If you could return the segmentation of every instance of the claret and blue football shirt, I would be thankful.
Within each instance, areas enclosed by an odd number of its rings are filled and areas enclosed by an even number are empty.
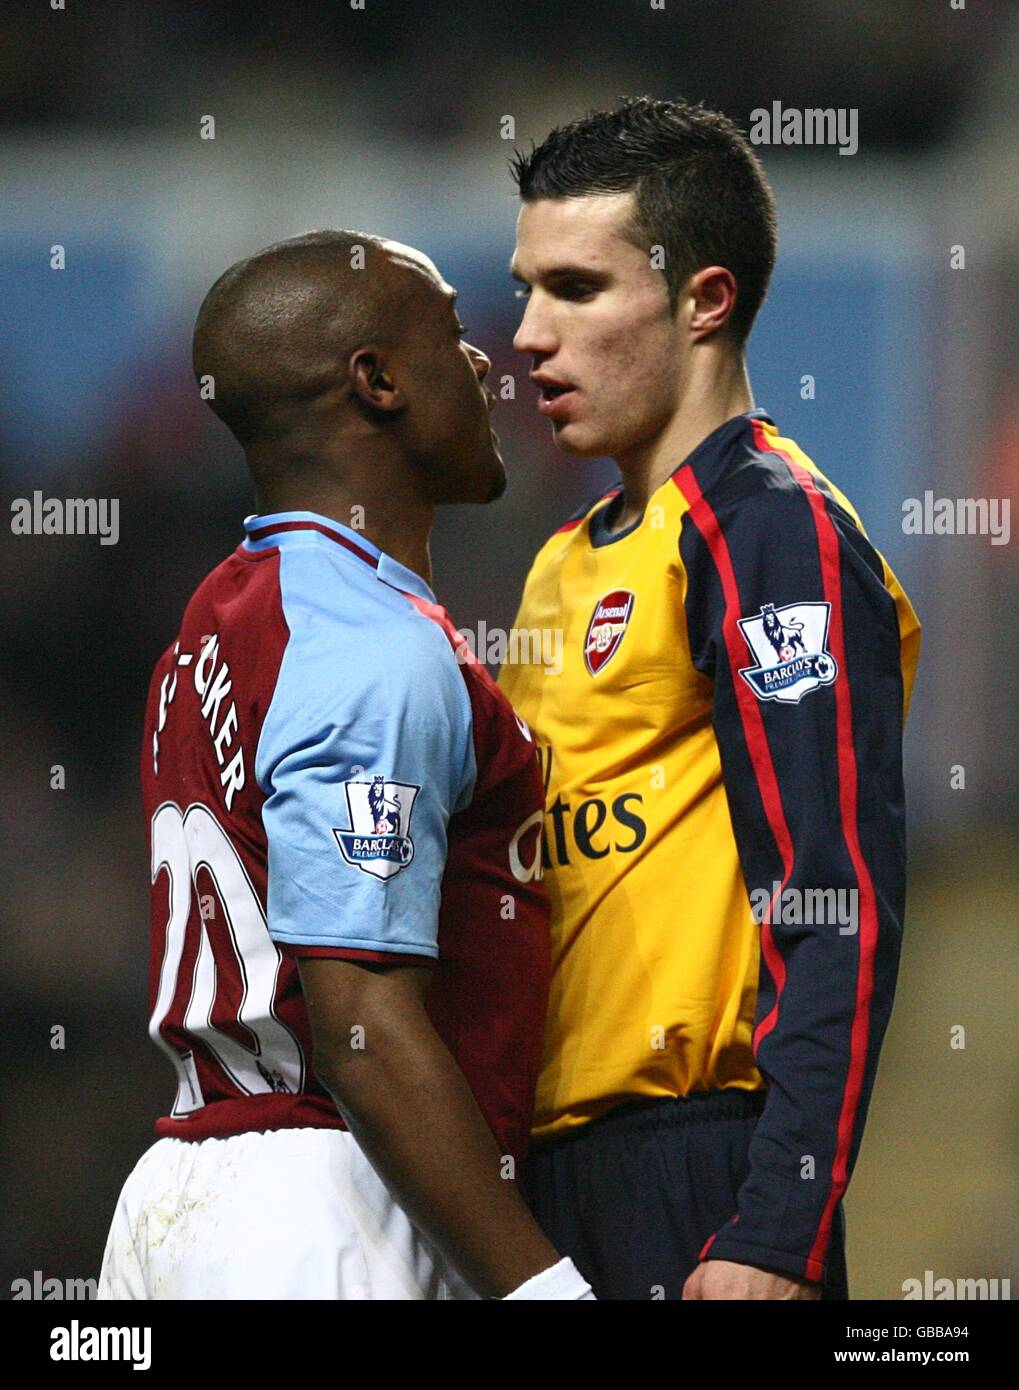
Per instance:
[[[296,963],[302,955],[379,962],[434,961],[428,1013],[461,1068],[504,1153],[522,1156],[529,1129],[549,975],[548,905],[541,865],[542,785],[529,735],[422,579],[347,526],[313,512],[290,512],[247,519],[243,543],[198,588],[151,681],[142,752],[143,797],[152,851],[151,1036],[175,1065],[178,1087],[171,1113],[156,1123],[157,1134],[192,1139],[292,1126],[344,1126],[334,1104],[314,1075],[311,1034]]]

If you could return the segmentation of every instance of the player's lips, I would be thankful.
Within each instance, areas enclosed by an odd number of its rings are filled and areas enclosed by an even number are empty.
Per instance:
[[[487,387],[483,387],[483,392],[485,399],[486,411],[490,417],[497,402],[497,398]],[[491,437],[497,449],[500,442],[498,434],[494,428],[490,423],[489,427]]]
[[[570,401],[576,394],[576,389],[571,383],[539,373],[531,373],[531,379],[539,388],[538,408],[540,413],[553,420],[561,418],[568,412]]]

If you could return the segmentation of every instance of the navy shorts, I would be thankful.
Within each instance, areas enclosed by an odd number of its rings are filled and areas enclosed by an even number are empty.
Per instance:
[[[571,1256],[600,1299],[623,1300],[678,1299],[706,1241],[736,1214],[738,1192],[749,1171],[748,1146],[766,1098],[764,1092],[725,1091],[623,1104],[563,1136],[533,1146],[526,1170],[526,1190],[536,1219],[561,1254]],[[848,1299],[844,1214],[841,1202],[835,1209],[822,1299]]]

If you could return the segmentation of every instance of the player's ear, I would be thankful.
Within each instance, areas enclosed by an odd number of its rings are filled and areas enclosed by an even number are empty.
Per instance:
[[[393,379],[381,349],[369,345],[357,349],[348,360],[348,372],[353,389],[358,398],[373,410],[391,412],[401,408],[404,403],[402,394]]]
[[[732,272],[722,266],[710,266],[700,270],[693,275],[688,283],[686,294],[690,307],[689,327],[695,338],[699,340],[723,328],[728,321],[735,306],[737,295],[736,281]]]

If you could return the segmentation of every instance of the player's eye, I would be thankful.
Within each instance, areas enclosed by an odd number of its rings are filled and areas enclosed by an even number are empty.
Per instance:
[[[517,299],[525,299],[529,297],[530,293],[530,286],[515,289],[514,294]]]
[[[571,300],[577,300],[586,298],[596,293],[599,287],[590,283],[573,281],[563,281],[556,289],[560,297]]]
[[[463,338],[468,331],[467,327],[459,323],[457,325],[457,332],[459,337]]]

